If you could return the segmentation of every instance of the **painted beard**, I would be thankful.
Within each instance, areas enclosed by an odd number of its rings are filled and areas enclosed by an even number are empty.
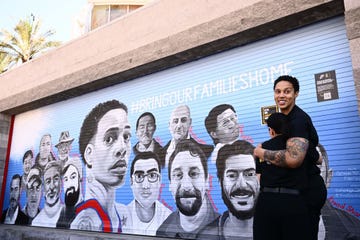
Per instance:
[[[244,211],[239,211],[234,207],[232,203],[227,196],[223,189],[224,189],[224,187],[221,183],[221,187],[222,197],[223,201],[227,207],[230,213],[232,213],[236,218],[240,220],[244,220],[252,218],[254,215],[256,200],[255,201],[254,205],[251,209]],[[247,190],[243,190],[237,189],[231,192],[230,196],[235,192],[243,192],[245,191],[249,193],[251,192]],[[255,195],[252,191],[251,193],[255,199]]]
[[[79,192],[79,188],[76,192],[75,187],[71,187],[66,190],[65,199],[65,205],[68,206],[75,206],[79,198],[80,190]]]
[[[181,213],[187,216],[193,216],[198,213],[202,204],[202,200],[201,193],[199,190],[194,188],[194,190],[190,191],[188,191],[180,190],[180,185],[176,193],[176,204],[178,208]]]

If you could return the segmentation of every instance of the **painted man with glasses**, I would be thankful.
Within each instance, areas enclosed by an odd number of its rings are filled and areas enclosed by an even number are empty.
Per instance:
[[[158,228],[171,213],[171,211],[160,202],[158,201],[161,184],[161,168],[159,158],[154,152],[140,152],[132,162],[130,171],[131,181],[131,187],[134,195],[134,199],[127,207],[130,214],[123,226],[123,233],[129,233],[145,235],[155,235]]]

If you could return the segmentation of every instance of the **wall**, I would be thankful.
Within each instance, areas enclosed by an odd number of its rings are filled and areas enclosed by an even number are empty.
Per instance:
[[[349,40],[354,74],[354,80],[358,97],[358,105],[360,110],[360,52],[360,2],[352,0],[345,0],[345,15],[347,30],[347,35]]]
[[[55,51],[0,76],[0,80],[7,82],[1,90],[0,109],[8,120],[10,115],[23,112],[109,86],[196,59],[218,52],[281,33],[343,12],[342,1],[283,1],[279,2],[269,1],[232,1],[227,5],[197,1],[157,1],[142,10],[122,19],[61,47]],[[345,13],[354,69],[354,80],[358,79],[356,64],[358,44],[356,42],[357,36],[350,31],[357,27],[356,20],[358,6],[351,1],[345,2],[346,6],[351,9]],[[158,20],[148,22],[148,18],[157,19],[152,16],[163,16]],[[167,9],[186,9],[187,11],[172,12]],[[170,18],[178,24],[169,24]],[[4,130],[5,137],[9,124],[4,124],[8,126]],[[132,29],[125,29],[130,25]]]

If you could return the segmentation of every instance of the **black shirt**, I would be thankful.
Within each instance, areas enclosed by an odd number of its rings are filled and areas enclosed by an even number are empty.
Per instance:
[[[287,168],[279,167],[275,165],[264,162],[260,163],[257,158],[256,167],[256,172],[261,174],[260,183],[261,188],[264,187],[283,187],[297,189],[301,190],[305,187],[305,183],[304,179],[306,179],[306,174],[305,169],[303,165],[298,168]],[[281,135],[279,135],[271,139],[262,143],[262,148],[270,150],[282,150],[286,149],[286,143],[287,139]]]
[[[318,145],[319,141],[318,135],[316,130],[309,115],[296,105],[295,105],[291,111],[287,116],[290,124],[290,137],[299,137],[307,139],[309,141],[309,145],[307,153],[305,157],[304,162],[306,166],[306,170],[308,175],[320,174],[320,169],[315,165],[319,157],[319,153],[317,152],[316,147]]]

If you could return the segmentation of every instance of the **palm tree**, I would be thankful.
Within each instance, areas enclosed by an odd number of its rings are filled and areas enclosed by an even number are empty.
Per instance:
[[[31,14],[31,17],[28,17],[24,20],[20,20],[14,29],[14,33],[4,30],[0,31],[0,52],[8,56],[7,60],[10,60],[10,64],[13,63],[23,63],[28,61],[32,59],[41,53],[50,49],[51,48],[59,46],[61,43],[58,41],[47,41],[47,38],[53,35],[56,32],[49,30],[44,33],[39,33],[41,24],[41,21],[35,20],[35,16]]]
[[[11,62],[12,62],[12,58],[7,53],[3,52],[0,51],[0,73],[2,73],[6,71],[9,67]]]

